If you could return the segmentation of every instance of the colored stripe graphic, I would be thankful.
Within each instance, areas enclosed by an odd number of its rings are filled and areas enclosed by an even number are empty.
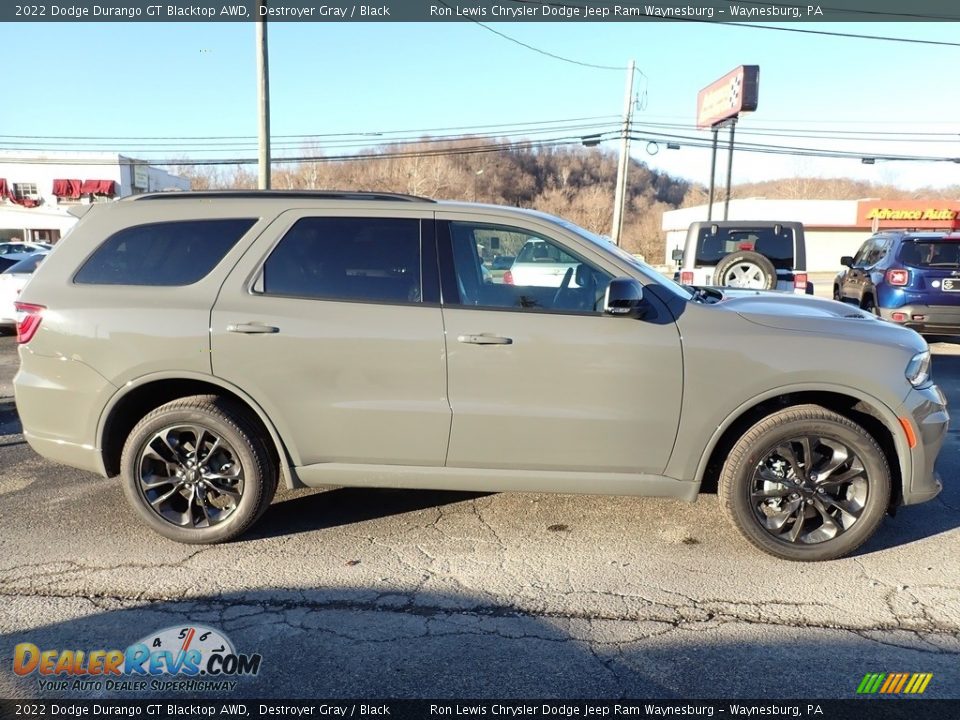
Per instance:
[[[878,693],[885,694],[923,694],[933,677],[932,673],[867,673],[863,677],[856,690],[856,694],[874,694]]]

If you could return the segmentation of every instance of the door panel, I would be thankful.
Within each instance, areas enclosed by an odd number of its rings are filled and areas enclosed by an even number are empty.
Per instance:
[[[598,316],[444,308],[447,336],[450,400],[454,413],[447,466],[522,469],[661,473],[666,467],[677,433],[682,392],[682,360],[679,334],[675,324],[652,324],[632,319]],[[510,339],[510,344],[472,344],[457,338],[484,335]]]
[[[423,465],[443,465],[447,447],[451,414],[447,398],[442,317],[438,304],[423,304],[418,293],[405,288],[411,274],[395,267],[402,259],[391,258],[390,273],[357,267],[357,257],[338,257],[336,261],[310,266],[310,240],[301,243],[290,256],[303,261],[303,269],[293,262],[266,274],[267,286],[259,273],[262,262],[271,252],[272,238],[293,236],[293,225],[312,214],[300,210],[285,212],[243,258],[223,286],[211,318],[213,373],[248,391],[275,422],[297,466],[329,462]],[[349,302],[327,297],[294,297],[267,294],[272,284],[286,294],[305,283],[305,277],[322,284],[316,294],[333,296],[345,292],[363,292],[378,300]],[[422,244],[430,261],[423,266],[435,269],[433,238],[424,233]],[[418,216],[394,211],[389,217],[407,217],[421,223]],[[435,279],[423,282],[422,288],[437,287]],[[432,221],[422,225],[432,231]]]

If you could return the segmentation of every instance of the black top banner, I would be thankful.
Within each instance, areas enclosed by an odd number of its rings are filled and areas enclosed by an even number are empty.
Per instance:
[[[944,720],[960,717],[960,700],[915,700],[871,699],[843,700],[615,700],[289,700],[106,700],[0,700],[0,719],[29,718],[44,720],[55,718],[131,718],[192,720],[202,718],[248,718],[252,720],[274,720],[278,718],[330,718],[428,720],[443,718],[458,720],[474,717],[514,720],[525,718],[563,720],[591,720],[599,718],[679,718],[686,720],[705,718],[745,718],[751,720],[786,720],[790,718],[814,720]]]
[[[960,22],[960,6],[953,0],[843,0],[810,0],[806,2],[766,2],[758,0],[578,0],[562,1],[536,0],[390,0],[367,3],[309,0],[285,0],[204,2],[129,0],[66,0],[62,2],[4,2],[0,8],[0,22],[246,22],[262,19],[271,22],[662,22],[732,23],[887,22]]]

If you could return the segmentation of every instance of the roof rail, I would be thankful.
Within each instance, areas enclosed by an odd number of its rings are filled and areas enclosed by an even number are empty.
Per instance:
[[[403,194],[382,192],[339,191],[287,190],[218,190],[216,191],[172,191],[140,194],[124,198],[134,201],[219,198],[228,199],[298,199],[343,200],[396,201],[405,202],[437,202],[431,198]]]

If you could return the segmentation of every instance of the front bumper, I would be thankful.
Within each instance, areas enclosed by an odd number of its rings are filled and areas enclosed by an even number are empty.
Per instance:
[[[923,305],[915,304],[892,308],[879,308],[879,314],[885,319],[926,334],[953,335],[960,335],[960,306],[934,305]],[[895,313],[901,313],[906,316],[906,320],[893,318]]]
[[[935,462],[947,435],[949,420],[945,397],[935,384],[921,389],[912,389],[905,399],[900,415],[901,421],[906,420],[910,422],[917,441],[909,454],[909,477],[904,477],[902,492],[902,505],[920,504],[937,496],[942,489],[942,482],[935,468]]]

